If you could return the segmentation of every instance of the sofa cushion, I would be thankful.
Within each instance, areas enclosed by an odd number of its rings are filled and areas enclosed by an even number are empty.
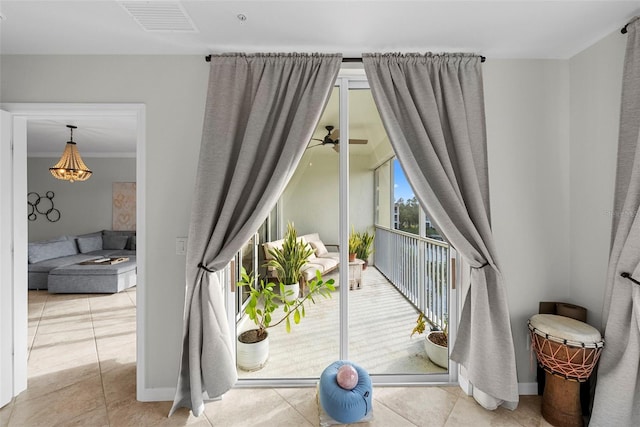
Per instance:
[[[76,239],[80,253],[85,253],[103,249],[103,239],[101,235],[98,235],[90,237],[79,237]]]
[[[327,254],[328,252],[327,248],[326,247],[322,241],[318,240],[316,241],[308,241],[311,246],[315,251],[316,256],[320,257]]]
[[[129,237],[125,235],[103,235],[102,238],[102,249],[108,250],[112,249],[119,250],[124,250],[128,242]]]
[[[47,260],[77,254],[77,249],[75,243],[69,240],[61,240],[63,241],[58,241],[46,243],[30,243],[28,249],[28,259],[29,263],[36,263]]]
[[[91,254],[74,254],[76,255],[62,256],[64,257],[53,258],[42,261],[35,264],[29,264],[28,269],[29,273],[47,273],[53,269],[58,267],[65,266],[82,262],[100,257],[99,255]]]

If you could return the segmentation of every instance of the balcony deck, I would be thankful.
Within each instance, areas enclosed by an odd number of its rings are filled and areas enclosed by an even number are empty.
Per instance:
[[[426,356],[423,345],[424,335],[410,337],[417,315],[417,310],[376,268],[371,266],[362,272],[363,288],[349,291],[349,359],[367,369],[370,374],[414,374],[443,373],[447,371],[432,363]],[[243,379],[313,378],[318,377],[326,366],[339,358],[339,291],[338,288],[331,299],[317,299],[315,306],[309,303],[306,308],[306,316],[299,325],[292,324],[291,333],[287,334],[284,323],[269,329],[270,357],[265,367],[258,371],[248,372],[238,369],[239,377]],[[338,286],[338,272],[326,277],[335,279]],[[252,324],[246,323],[245,328],[249,330]]]

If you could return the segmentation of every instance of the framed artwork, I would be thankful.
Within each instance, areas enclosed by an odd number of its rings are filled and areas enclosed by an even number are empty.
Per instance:
[[[113,201],[112,224],[112,230],[136,230],[136,182],[113,182]]]

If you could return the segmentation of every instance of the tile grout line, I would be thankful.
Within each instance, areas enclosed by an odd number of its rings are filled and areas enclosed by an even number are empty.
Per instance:
[[[91,325],[93,334],[94,344],[95,348],[99,372],[102,391],[102,395],[104,403],[107,420],[108,425],[111,426],[110,420],[104,381],[99,350],[98,348],[97,341],[94,319],[92,306],[91,301],[91,296],[87,294],[87,300],[89,307],[89,313],[91,317]]]

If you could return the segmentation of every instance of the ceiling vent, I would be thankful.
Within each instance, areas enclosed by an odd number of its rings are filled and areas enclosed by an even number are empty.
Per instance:
[[[183,7],[179,2],[171,1],[159,1],[121,1],[120,4],[146,32],[196,32],[198,31]]]

